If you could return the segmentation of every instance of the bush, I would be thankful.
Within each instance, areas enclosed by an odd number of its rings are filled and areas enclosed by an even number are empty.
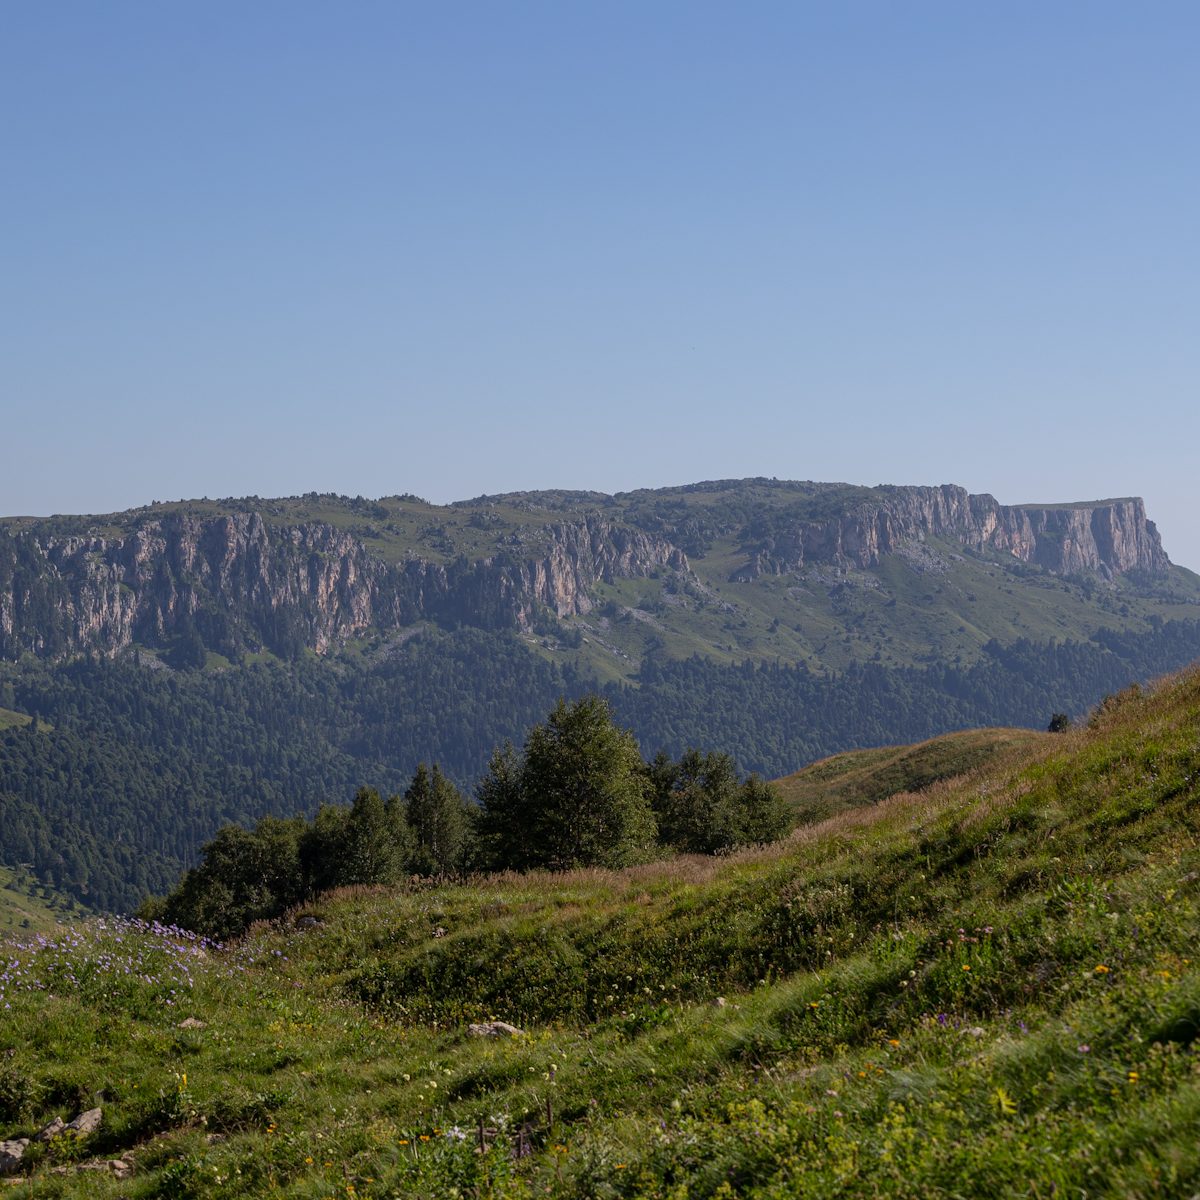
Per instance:
[[[35,1082],[10,1063],[0,1066],[0,1121],[7,1123],[15,1123],[25,1118],[35,1106],[39,1090]]]

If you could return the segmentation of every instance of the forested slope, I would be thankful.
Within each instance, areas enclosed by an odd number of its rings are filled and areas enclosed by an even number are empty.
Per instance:
[[[38,719],[0,730],[0,863],[30,863],[44,880],[100,910],[131,910],[145,893],[166,891],[219,826],[232,822],[249,825],[265,814],[312,813],[322,800],[346,802],[362,784],[388,794],[403,790],[418,761],[436,762],[463,788],[474,786],[496,744],[519,738],[563,696],[576,697],[598,688],[595,680],[532,654],[516,636],[461,629],[455,632],[431,630],[384,657],[262,662],[213,672],[172,672],[130,659],[82,659],[62,666],[28,665],[0,669],[7,707]],[[975,665],[892,668],[862,663],[837,674],[784,664],[723,665],[704,658],[651,661],[636,684],[608,683],[599,689],[612,703],[617,722],[633,729],[647,757],[661,749],[676,757],[691,747],[729,751],[742,769],[774,777],[841,749],[921,740],[953,729],[998,724],[1043,727],[1054,710],[1079,714],[1103,695],[1200,658],[1200,623],[1168,622],[1147,633],[1109,634],[1077,643],[996,645]]]

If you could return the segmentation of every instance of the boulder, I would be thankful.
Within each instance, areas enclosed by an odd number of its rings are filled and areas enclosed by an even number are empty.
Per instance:
[[[494,1021],[482,1023],[473,1023],[468,1026],[468,1035],[474,1037],[514,1037],[523,1035],[522,1030],[508,1023],[501,1021]]]
[[[61,1134],[66,1127],[65,1123],[61,1117],[56,1116],[34,1135],[33,1141],[38,1142],[42,1142],[49,1141]]]
[[[0,1174],[9,1174],[18,1170],[29,1142],[29,1138],[22,1138],[0,1142]]]
[[[98,1129],[102,1121],[103,1111],[98,1107],[86,1111],[78,1116],[66,1126],[66,1130],[70,1130],[80,1136],[86,1136]]]

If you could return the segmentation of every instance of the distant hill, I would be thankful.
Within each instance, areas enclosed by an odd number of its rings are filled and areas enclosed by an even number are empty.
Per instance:
[[[55,929],[60,922],[81,918],[85,913],[74,901],[49,891],[26,871],[0,866],[0,935],[46,932]]]
[[[526,492],[435,506],[410,495],[369,499],[319,495],[157,503],[116,515],[0,519],[0,862],[28,862],[50,886],[98,909],[131,909],[145,892],[167,890],[218,826],[347,800],[360,784],[401,791],[420,761],[437,761],[460,786],[470,790],[498,742],[520,738],[558,699],[600,690],[649,755],[695,748],[730,751],[742,768],[775,778],[839,751],[922,741],[951,731],[990,726],[1044,727],[1055,710],[1079,716],[1106,694],[1200,659],[1200,578],[1171,563],[1139,499],[1010,507],[958,487],[877,487],[748,478],[625,493]]]
[[[719,662],[782,660],[838,670],[864,659],[891,665],[976,660],[990,640],[1089,638],[1097,629],[1146,629],[1154,620],[1197,619],[1200,578],[1171,564],[1140,500],[1133,498],[1054,506],[1006,506],[958,487],[875,487],[751,479],[620,494],[529,492],[436,506],[410,496],[369,500],[320,495],[274,500],[179,501],[111,515],[0,520],[0,659],[53,659],[91,650],[109,654],[139,646],[185,668],[267,651],[288,659],[307,649],[324,655],[354,641],[387,647],[428,623],[521,633],[535,652],[603,679],[633,679],[647,660],[701,654]]]
[[[1052,735],[1029,730],[984,728],[947,734],[913,745],[892,746],[846,752],[818,761],[775,782],[803,824],[822,820],[846,809],[872,804],[902,792],[920,792],[933,784],[993,765],[1000,759],[1019,755],[1052,740]]]

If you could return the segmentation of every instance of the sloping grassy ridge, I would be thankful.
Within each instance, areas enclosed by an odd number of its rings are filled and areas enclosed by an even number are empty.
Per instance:
[[[1053,738],[1000,768],[835,817],[765,851],[724,860],[686,859],[627,872],[494,878],[463,886],[334,895],[297,914],[287,930],[257,930],[234,950],[217,950],[170,931],[92,925],[57,940],[7,948],[0,997],[0,1136],[27,1135],[51,1116],[102,1102],[106,1121],[91,1141],[33,1148],[34,1172],[11,1196],[526,1196],[731,1197],[1192,1196],[1200,1187],[1200,968],[1194,959],[1200,891],[1200,675],[1191,673],[1105,704],[1089,728]],[[466,1022],[492,1017],[521,1024],[524,1036],[497,1040],[467,1037]],[[129,1152],[135,1173],[124,1182],[76,1163]]]
[[[941,781],[1002,762],[1006,756],[1030,753],[1047,735],[1027,729],[1007,728],[984,728],[954,732],[911,745],[852,750],[828,757],[774,781],[801,822],[829,817],[848,808],[874,803],[902,791],[919,791]]]

